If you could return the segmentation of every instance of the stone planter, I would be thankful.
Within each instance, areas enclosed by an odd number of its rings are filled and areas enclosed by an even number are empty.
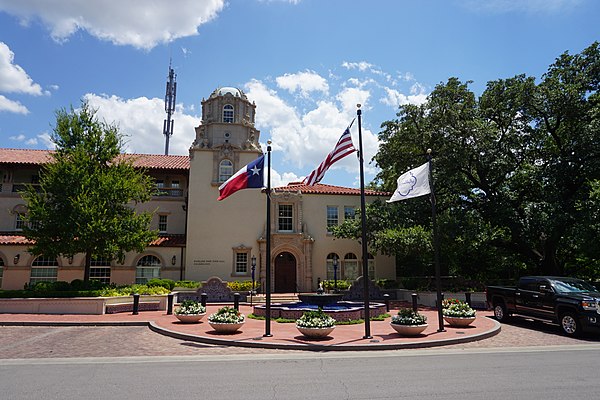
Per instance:
[[[210,322],[209,320],[209,324],[217,333],[226,334],[232,334],[236,332],[243,326],[244,322],[236,323],[222,323]]]
[[[450,326],[455,327],[464,327],[468,326],[473,322],[475,321],[476,317],[455,317],[443,316],[443,318]]]
[[[175,316],[180,322],[185,323],[197,323],[205,316],[205,312],[201,314],[175,314]]]
[[[296,327],[302,335],[303,335],[309,338],[321,338],[326,337],[334,330],[335,326],[324,328],[310,328],[300,327],[296,325]]]
[[[428,324],[414,325],[405,325],[390,323],[391,327],[399,334],[403,336],[415,336],[419,335],[427,328]]]

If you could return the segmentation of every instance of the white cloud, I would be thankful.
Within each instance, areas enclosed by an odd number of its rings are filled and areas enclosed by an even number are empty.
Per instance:
[[[373,65],[365,61],[357,62],[350,62],[344,61],[341,66],[349,70],[356,69],[360,71],[365,71],[370,69],[374,66]]]
[[[29,110],[18,101],[13,101],[9,99],[2,95],[0,95],[0,112],[4,111],[9,112],[20,114],[28,114]]]
[[[261,141],[271,138],[273,152],[282,157],[284,161],[297,167],[305,169],[307,174],[320,163],[333,148],[348,125],[356,114],[356,103],[361,101],[364,105],[369,99],[369,91],[352,88],[346,88],[329,100],[323,100],[315,102],[311,109],[301,112],[289,104],[273,90],[262,81],[254,80],[245,85],[246,92],[250,100],[255,102],[259,108],[257,112],[257,126],[261,131]],[[366,162],[370,160],[376,152],[378,147],[377,137],[369,129],[363,129],[363,143]],[[357,173],[359,166],[354,156],[349,156],[332,165],[331,170],[342,169],[351,173]],[[301,177],[294,173],[284,173],[279,179],[284,183],[295,181],[299,181]],[[358,136],[356,125],[352,128],[354,145],[358,148]]]
[[[15,141],[21,142],[25,140],[26,138],[24,134],[19,134],[21,135],[14,136],[10,136],[9,139]]]
[[[9,93],[23,93],[33,95],[42,95],[42,89],[40,85],[34,82],[24,70],[23,68],[18,65],[14,64],[14,54],[4,42],[0,42],[0,92]]]
[[[225,5],[225,0],[179,0],[174,4],[167,1],[127,0],[125,3],[121,1],[78,1],[0,0],[0,10],[16,16],[21,19],[22,24],[27,25],[33,20],[39,19],[47,26],[54,41],[63,42],[80,29],[100,39],[119,45],[129,45],[143,49],[150,49],[161,43],[168,43],[178,38],[196,35],[199,26],[215,18]]]
[[[91,107],[97,110],[97,115],[99,119],[118,126],[120,131],[125,137],[127,151],[132,153],[151,154],[164,154],[165,138],[162,132],[164,120],[166,116],[164,109],[164,100],[157,98],[150,99],[143,97],[132,99],[124,99],[114,96],[87,94],[83,97],[89,103]],[[187,155],[189,147],[194,139],[195,135],[195,127],[199,125],[200,117],[182,114],[182,106],[178,105],[173,116],[174,122],[174,132],[169,141],[169,155]]]
[[[398,90],[386,87],[384,88],[386,96],[380,99],[381,103],[397,108],[398,106],[408,104],[412,104],[419,105],[424,103],[427,99],[427,95],[424,89],[421,85],[417,83],[412,86],[410,90],[411,94],[407,95],[402,93]]]
[[[287,90],[291,93],[299,92],[304,97],[310,97],[311,92],[318,91],[327,94],[329,87],[326,80],[318,74],[312,71],[306,71],[293,74],[286,74],[276,78],[277,85],[281,88]]]
[[[525,1],[521,0],[488,0],[484,1],[478,0],[462,0],[463,6],[471,10],[493,13],[525,12],[532,13],[556,13],[570,10],[575,7],[581,4],[582,0],[529,0]]]

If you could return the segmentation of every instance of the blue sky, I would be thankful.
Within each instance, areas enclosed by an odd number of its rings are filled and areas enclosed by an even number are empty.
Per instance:
[[[78,106],[83,98],[98,110],[99,118],[118,125],[127,138],[128,152],[163,154],[164,92],[170,58],[176,73],[178,85],[174,133],[170,145],[170,154],[187,154],[194,137],[194,127],[200,124],[200,101],[221,85],[240,87],[257,106],[257,123],[263,147],[268,139],[273,141],[273,187],[301,179],[320,163],[355,115],[357,102],[363,105],[363,138],[366,160],[370,160],[378,148],[377,134],[383,121],[394,119],[399,104],[423,102],[435,86],[451,77],[474,81],[470,87],[479,95],[488,81],[523,74],[539,78],[562,52],[578,53],[600,37],[600,0],[371,0],[179,0],[175,1],[123,0],[86,1],[82,0],[0,0],[0,143],[1,147],[47,149],[57,109]],[[333,166],[321,182],[340,186],[359,187],[358,160],[351,155]],[[368,163],[365,180],[371,181],[377,167]],[[355,123],[351,133],[358,147],[358,129]]]

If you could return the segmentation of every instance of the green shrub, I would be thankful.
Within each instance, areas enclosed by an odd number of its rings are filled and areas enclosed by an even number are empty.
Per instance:
[[[229,281],[231,282],[227,282],[227,286],[234,292],[248,292],[252,290],[252,281]],[[254,285],[256,291],[259,287],[259,283],[255,281]]]
[[[347,280],[337,280],[337,285],[338,290],[347,290],[351,287],[351,282]],[[334,290],[335,288],[335,284],[336,282],[333,280],[324,280],[323,282],[322,280],[323,287],[324,289],[329,290]]]
[[[395,280],[385,279],[380,279],[376,281],[376,285],[381,288],[384,289],[397,289],[401,286],[399,282]]]
[[[175,286],[175,281],[174,281],[170,279],[164,279],[154,278],[147,281],[146,286],[151,287],[162,287],[168,289],[170,292]]]
[[[196,289],[200,287],[201,287],[201,283],[199,282],[187,280],[181,280],[175,282],[175,287],[180,287],[185,288]]]

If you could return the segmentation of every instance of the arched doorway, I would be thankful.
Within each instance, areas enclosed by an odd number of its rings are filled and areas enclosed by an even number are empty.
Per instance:
[[[297,291],[296,286],[296,258],[290,252],[283,252],[275,257],[275,285],[274,292],[279,293],[293,293]]]

